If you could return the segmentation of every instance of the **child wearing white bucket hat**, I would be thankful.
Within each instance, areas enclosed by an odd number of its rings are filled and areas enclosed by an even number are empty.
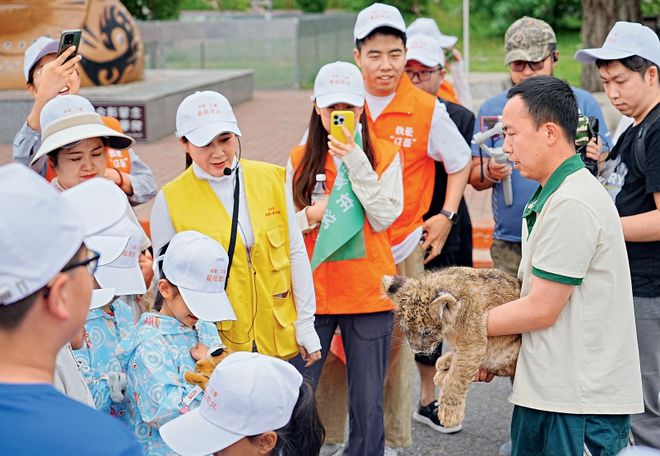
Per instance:
[[[156,252],[179,231],[196,230],[213,238],[225,248],[229,257],[227,292],[236,313],[236,320],[219,322],[218,328],[224,343],[234,351],[254,351],[288,360],[299,354],[310,364],[320,359],[321,344],[314,328],[315,299],[310,267],[301,234],[296,222],[294,209],[285,189],[283,168],[272,164],[241,159],[240,138],[241,132],[229,101],[218,92],[204,91],[189,95],[179,106],[176,119],[177,133],[183,151],[192,158],[192,163],[185,172],[164,186],[157,196],[151,214],[151,230]]]
[[[351,63],[335,62],[322,66],[314,82],[313,106],[306,144],[293,148],[287,166],[287,184],[299,212],[297,216],[312,264],[317,305],[315,326],[323,347],[329,347],[336,329],[340,328],[346,351],[348,370],[350,422],[347,450],[352,454],[382,454],[384,443],[383,412],[383,386],[390,345],[393,303],[382,295],[381,277],[396,270],[387,230],[403,210],[403,190],[400,148],[388,141],[377,138],[369,128],[364,110],[364,82],[359,69]],[[333,111],[350,110],[356,119],[355,138],[344,128],[349,141],[345,143],[330,135]],[[318,173],[325,174],[329,195],[327,199],[312,204],[311,197]],[[324,351],[322,361],[306,369],[299,367],[316,388],[328,351]],[[360,245],[352,253],[350,247],[357,239]],[[321,223],[324,218],[333,217],[333,224]],[[338,201],[347,201],[342,207]]]
[[[83,245],[84,239],[105,229],[118,221],[123,214],[122,195],[115,185],[100,179],[87,182],[69,191],[59,194],[39,176],[22,165],[13,164],[0,167],[0,300],[0,344],[2,348],[2,368],[0,378],[0,454],[37,454],[46,451],[51,454],[139,454],[139,447],[133,436],[117,422],[76,401],[68,399],[53,388],[57,373],[56,357],[66,343],[80,332],[89,308],[92,286],[92,274],[100,256]],[[94,189],[100,192],[109,206],[100,209],[96,200],[89,195]],[[35,423],[49,423],[35,432]]]
[[[40,147],[44,126],[41,114],[46,104],[59,96],[79,94],[80,86],[77,64],[81,58],[80,54],[72,59],[67,59],[75,49],[70,47],[57,57],[58,41],[48,37],[41,36],[25,50],[24,72],[28,90],[35,101],[26,120],[14,139],[12,151],[14,160],[32,168],[50,181],[58,174],[51,164],[43,155],[40,159],[32,160]],[[131,205],[138,205],[146,202],[154,197],[157,189],[154,177],[150,169],[135,153],[132,147],[124,149],[111,148],[107,151],[105,172],[102,176],[111,180],[121,187],[129,198]],[[123,132],[120,122],[113,117],[102,117],[103,124],[119,132]]]
[[[216,326],[211,322],[235,320],[236,316],[225,291],[225,285],[228,257],[221,245],[207,236],[194,231],[183,231],[174,236],[167,247],[165,253],[155,260],[158,271],[157,294],[155,305],[156,312],[144,313],[138,323],[132,340],[123,349],[119,356],[126,370],[132,423],[135,432],[142,444],[146,454],[174,454],[163,442],[159,433],[159,427],[179,415],[199,406],[201,398],[201,389],[184,381],[185,372],[194,370],[196,361],[206,358],[210,349],[221,345]]]
[[[323,428],[318,417],[312,389],[293,366],[281,360],[256,353],[236,352],[224,359],[215,369],[210,379],[199,408],[164,425],[160,430],[164,440],[177,454],[184,456],[201,456],[211,454],[219,454],[231,456],[267,455],[278,456],[318,456],[323,439]]]
[[[101,233],[86,240],[87,244],[101,253],[95,279],[100,288],[93,290],[92,302],[85,326],[86,333],[82,347],[73,353],[80,365],[95,402],[96,408],[128,422],[128,416],[124,393],[126,389],[126,375],[117,356],[122,342],[130,340],[136,323],[136,316],[125,298],[146,293],[146,287],[138,262],[141,246],[146,240],[143,231],[130,217],[125,216],[119,223]]]

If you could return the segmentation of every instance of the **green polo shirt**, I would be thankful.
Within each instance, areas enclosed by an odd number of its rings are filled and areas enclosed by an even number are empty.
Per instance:
[[[545,187],[539,186],[530,199],[523,212],[523,216],[526,222],[528,231],[528,238],[538,217],[549,197],[557,190],[567,177],[580,169],[585,168],[580,156],[576,154],[566,160],[555,170],[546,183]],[[582,284],[582,278],[569,277],[541,270],[533,267],[532,274],[545,279],[570,285],[576,286]]]

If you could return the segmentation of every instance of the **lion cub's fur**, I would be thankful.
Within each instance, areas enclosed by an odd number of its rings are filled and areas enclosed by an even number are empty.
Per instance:
[[[474,374],[482,367],[499,376],[514,376],[521,336],[486,337],[486,311],[493,307],[519,298],[520,288],[518,281],[511,275],[496,269],[477,269],[462,267],[452,267],[437,271],[425,273],[416,278],[407,278],[400,276],[383,276],[383,284],[386,294],[393,300],[401,327],[413,350],[420,353],[431,353],[444,338],[454,350],[440,357],[436,363],[437,372],[433,382],[440,387],[439,421],[447,428],[458,426],[464,419],[467,390]]]

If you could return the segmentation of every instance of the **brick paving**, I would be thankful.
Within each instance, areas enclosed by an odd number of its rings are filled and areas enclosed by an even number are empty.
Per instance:
[[[242,134],[243,157],[285,165],[291,147],[299,142],[306,127],[311,112],[310,91],[278,90],[261,90],[254,92],[253,99],[238,105],[235,110]],[[178,175],[183,170],[184,156],[173,134],[150,144],[138,144],[135,148],[136,153],[152,168],[158,185],[161,186]],[[490,201],[490,191],[478,192],[468,186],[465,194],[473,224],[477,228],[485,228],[487,232],[492,225],[492,217]],[[8,163],[11,159],[11,145],[0,145],[0,164]],[[474,254],[480,265],[488,264],[489,258],[487,251],[478,248]],[[152,205],[148,203],[137,208],[140,219],[148,219]]]

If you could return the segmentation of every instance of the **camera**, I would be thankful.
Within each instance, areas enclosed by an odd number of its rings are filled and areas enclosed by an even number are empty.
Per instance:
[[[599,128],[599,123],[598,118],[581,114],[580,115],[578,121],[578,127],[576,131],[576,138],[575,142],[576,148],[576,153],[580,154],[586,168],[595,176],[598,174],[598,161],[588,158],[586,154],[587,150],[587,146],[591,139],[598,136]]]
[[[333,117],[333,124],[339,126],[344,124],[345,122],[344,116],[337,114],[336,113]]]

